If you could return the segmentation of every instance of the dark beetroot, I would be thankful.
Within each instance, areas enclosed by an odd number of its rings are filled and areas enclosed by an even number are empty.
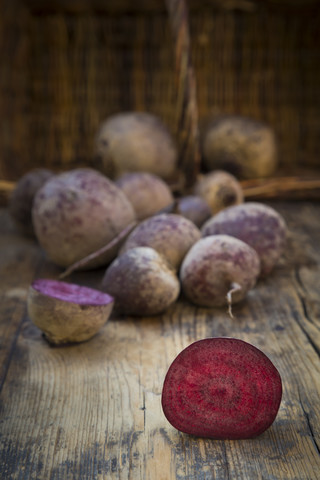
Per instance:
[[[34,229],[32,219],[32,209],[34,198],[37,192],[44,184],[48,180],[53,177],[54,174],[50,170],[42,168],[35,168],[23,175],[18,181],[11,195],[9,202],[9,211],[16,224],[21,232],[28,235],[34,235]]]
[[[285,247],[287,227],[284,220],[280,214],[271,207],[261,203],[255,202],[248,202],[242,204],[233,206],[225,209],[214,216],[205,223],[202,228],[202,235],[205,237],[210,235],[225,234],[238,238],[255,249],[259,256],[261,264],[261,275],[265,276],[270,273],[278,261]]]
[[[114,300],[111,296],[98,290],[70,283],[49,279],[37,279],[31,284],[28,294],[28,313],[30,318],[35,325],[42,330],[45,336],[50,343],[55,344],[78,343],[89,339],[96,334],[101,327],[105,324],[109,317],[113,308]]]
[[[254,346],[239,339],[224,337],[202,339],[193,343],[186,348],[175,358],[168,371],[164,381],[162,396],[162,406],[164,414],[173,427],[185,433],[197,436],[218,439],[246,439],[258,436],[271,426],[275,419],[278,412],[282,396],[282,382],[279,372],[268,357],[260,350]]]

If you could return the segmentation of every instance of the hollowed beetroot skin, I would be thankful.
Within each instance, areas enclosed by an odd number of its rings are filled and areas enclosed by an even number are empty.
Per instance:
[[[111,296],[98,290],[73,284],[50,279],[36,279],[29,288],[28,299],[28,313],[30,318],[35,325],[42,330],[46,338],[50,343],[55,344],[78,343],[89,339],[95,335],[101,327],[105,324],[109,317],[113,308],[114,300]]]
[[[276,417],[282,397],[282,384],[280,374],[268,357],[261,351],[252,345],[239,339],[224,337],[202,339],[193,343],[183,350],[172,363],[165,378],[162,394],[162,406],[164,414],[173,427],[185,433],[197,436],[218,439],[246,439],[258,436],[271,426]]]

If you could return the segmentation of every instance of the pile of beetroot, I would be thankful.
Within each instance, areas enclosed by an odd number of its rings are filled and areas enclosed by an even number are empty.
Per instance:
[[[51,261],[64,269],[60,278],[77,269],[104,268],[100,288],[96,290],[55,279],[36,279],[30,287],[28,299],[29,317],[42,331],[51,344],[75,343],[90,339],[106,323],[112,311],[131,316],[157,315],[166,311],[181,295],[199,307],[227,307],[231,317],[233,305],[245,299],[248,292],[254,288],[258,280],[271,273],[285,249],[287,227],[284,220],[272,207],[256,202],[244,202],[242,190],[237,179],[225,171],[214,171],[200,177],[189,196],[175,197],[164,179],[156,174],[142,171],[122,174],[115,180],[92,168],[79,168],[58,174],[39,169],[30,172],[19,181],[10,201],[10,213],[24,233],[33,234]],[[162,400],[164,414],[172,425],[183,432],[199,436],[223,439],[251,438],[262,433],[272,424],[278,411],[282,395],[281,378],[273,364],[260,350],[241,340],[226,337],[205,339],[194,343],[181,352],[171,365],[164,381]],[[107,125],[99,142],[100,153],[107,162],[106,142],[115,132]],[[173,150],[170,142],[167,149]]]

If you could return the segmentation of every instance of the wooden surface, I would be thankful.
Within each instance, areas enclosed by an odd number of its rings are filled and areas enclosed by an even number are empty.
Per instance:
[[[61,271],[49,262],[34,240],[24,238],[17,233],[5,210],[1,210],[0,227],[0,336],[1,340],[0,357],[0,479],[70,480],[133,479],[171,480],[175,479],[312,480],[320,479],[320,365],[319,361],[320,341],[319,327],[320,307],[320,204],[308,202],[272,204],[286,217],[290,231],[287,251],[274,273],[256,287],[242,304],[234,307],[234,319],[229,318],[225,309],[218,310],[197,308],[181,300],[164,315],[153,318],[118,318],[114,315],[95,338],[80,345],[56,348],[49,347],[38,329],[31,324],[26,311],[26,295],[30,282],[37,277],[57,277]],[[161,409],[161,390],[167,368],[179,352],[193,341],[207,336],[235,336],[254,344],[268,355],[281,373],[284,389],[282,403],[274,425],[258,438],[242,441],[220,441],[190,437],[175,430],[166,420]],[[99,287],[102,271],[91,273],[76,273],[69,280],[92,286]]]

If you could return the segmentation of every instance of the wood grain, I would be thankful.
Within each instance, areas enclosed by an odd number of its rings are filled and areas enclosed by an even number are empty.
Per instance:
[[[48,262],[34,240],[20,238],[4,210],[1,215],[0,240],[1,294],[0,325],[2,377],[0,403],[0,478],[26,480],[90,480],[114,479],[151,480],[192,479],[245,480],[315,480],[319,478],[320,464],[320,414],[319,410],[320,386],[319,280],[320,276],[320,204],[306,202],[292,203],[273,204],[286,218],[290,232],[287,251],[270,277],[260,282],[243,303],[234,307],[232,320],[224,309],[205,309],[194,307],[182,299],[164,314],[155,318],[112,317],[96,337],[81,345],[53,348],[49,346],[27,316],[24,296],[32,279],[41,276],[57,278],[60,270]],[[197,438],[180,433],[168,424],[161,410],[161,390],[167,368],[178,353],[191,342],[205,337],[218,335],[238,337],[260,347],[272,360],[282,375],[284,391],[279,413],[273,425],[258,438],[241,441],[220,441]],[[70,280],[91,286],[99,287],[103,271],[73,274]]]

